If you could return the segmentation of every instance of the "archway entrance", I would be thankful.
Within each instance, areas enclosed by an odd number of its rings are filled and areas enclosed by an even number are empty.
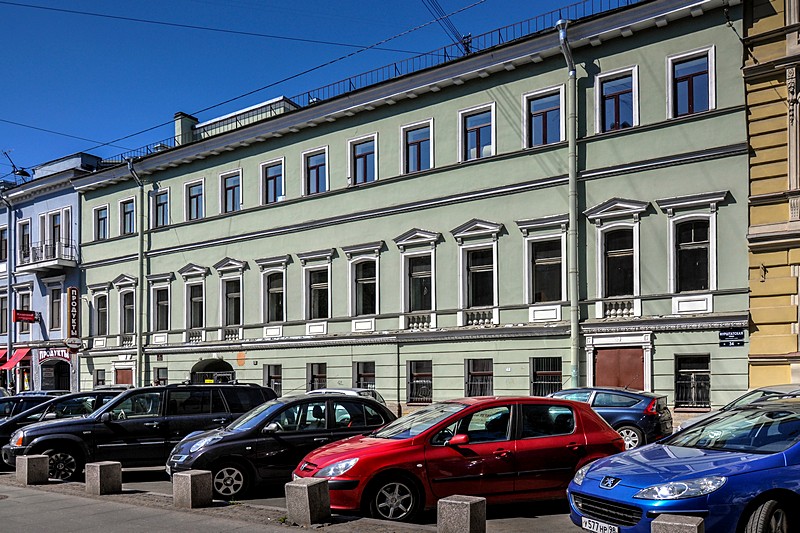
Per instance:
[[[70,383],[70,364],[63,361],[44,362],[41,367],[41,390],[45,391],[52,390],[71,390]]]
[[[213,358],[199,361],[191,370],[191,383],[227,383],[235,380],[235,372],[230,364],[220,359]]]

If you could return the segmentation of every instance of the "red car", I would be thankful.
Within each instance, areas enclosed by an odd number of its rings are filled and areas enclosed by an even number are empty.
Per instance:
[[[482,496],[492,503],[566,498],[566,488],[576,471],[586,463],[624,450],[624,439],[585,403],[542,397],[474,397],[436,403],[400,418],[367,436],[358,436],[326,445],[308,454],[294,471],[294,478],[309,477],[329,479],[331,509],[346,511],[361,510],[381,519],[409,521],[424,508],[434,507],[438,499],[454,494]]]

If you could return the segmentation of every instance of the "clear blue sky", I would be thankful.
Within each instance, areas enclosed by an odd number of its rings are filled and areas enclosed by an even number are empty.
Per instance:
[[[17,166],[29,168],[83,150],[106,158],[173,135],[172,116],[179,111],[194,114],[203,121],[279,96],[292,96],[413,55],[402,51],[423,53],[451,43],[451,38],[436,22],[383,45],[400,51],[370,50],[210,111],[197,112],[353,52],[358,48],[241,34],[252,33],[368,46],[434,20],[423,0],[327,0],[280,1],[269,0],[0,0],[0,20],[2,80],[0,84],[0,150],[8,150]],[[479,3],[450,19],[461,34],[479,34],[566,6],[576,0],[438,0],[446,14]],[[99,145],[166,123],[170,124],[98,149]],[[227,30],[233,33],[149,23],[145,21]],[[7,159],[0,160],[0,177],[11,171]]]

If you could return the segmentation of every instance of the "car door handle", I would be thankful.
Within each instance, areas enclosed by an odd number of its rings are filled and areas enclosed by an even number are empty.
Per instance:
[[[512,453],[510,450],[498,450],[494,452],[494,455],[499,458],[507,458],[511,457]]]
[[[567,444],[566,448],[572,451],[579,451],[583,449],[584,445],[583,444],[572,442],[574,443],[571,443]]]
[[[212,422],[222,424],[227,422],[227,419],[225,418],[215,418],[217,419],[212,419]]]
[[[157,422],[148,422],[144,423],[144,426],[149,427],[157,428],[159,427],[159,423]]]
[[[316,442],[325,442],[329,441],[329,439],[324,437],[319,437],[321,438],[314,438],[313,441]]]

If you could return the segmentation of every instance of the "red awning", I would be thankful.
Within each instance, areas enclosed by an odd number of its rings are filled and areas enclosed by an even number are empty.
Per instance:
[[[6,362],[0,366],[0,370],[6,370],[14,367],[17,363],[28,355],[30,351],[30,348],[20,348],[15,350],[11,358]]]

